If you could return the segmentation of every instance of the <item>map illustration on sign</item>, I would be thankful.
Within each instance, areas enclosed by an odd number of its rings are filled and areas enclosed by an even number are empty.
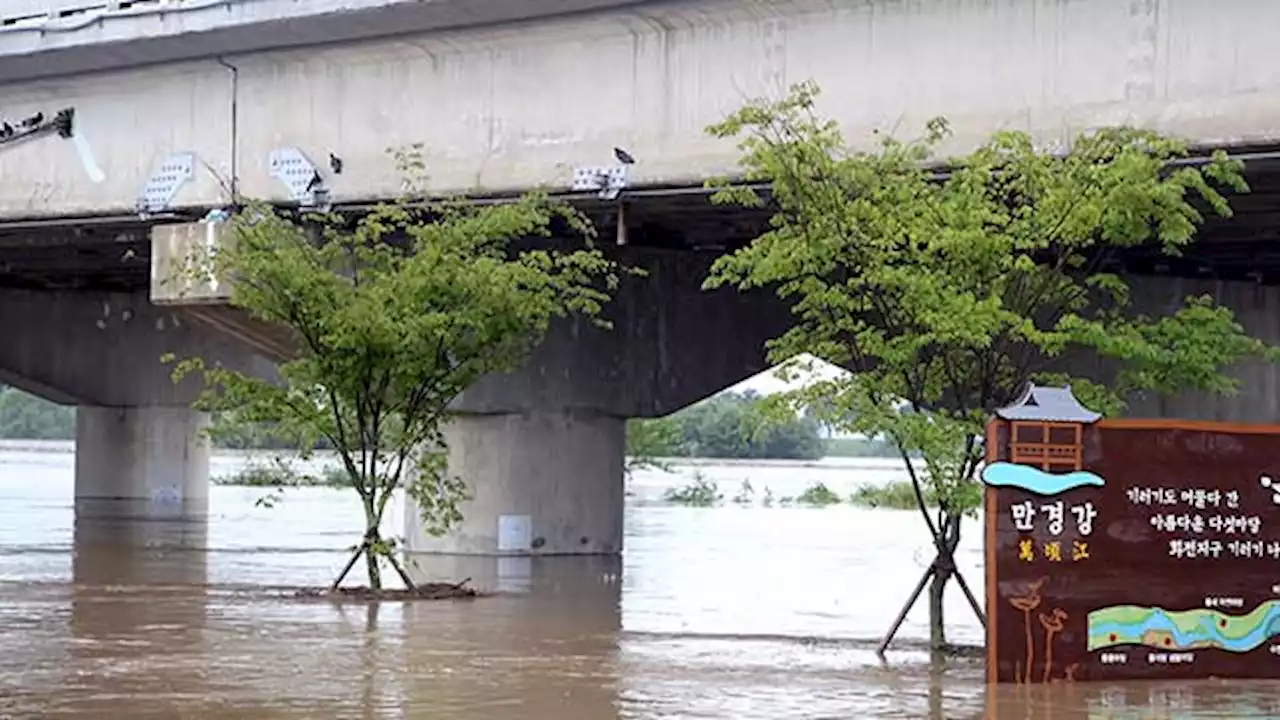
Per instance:
[[[1088,617],[1088,650],[1094,650],[1128,644],[1180,651],[1211,648],[1236,653],[1248,653],[1280,634],[1280,601],[1271,600],[1263,603],[1246,615],[1234,616],[1209,608],[1199,608],[1172,612],[1162,608],[1125,605],[1102,608],[1091,612]]]

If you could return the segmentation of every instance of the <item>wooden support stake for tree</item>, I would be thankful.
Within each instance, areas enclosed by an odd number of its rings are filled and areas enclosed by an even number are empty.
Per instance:
[[[333,582],[331,586],[331,591],[336,591],[359,559],[367,549],[367,539],[355,550],[346,565]]]
[[[883,657],[887,648],[891,642],[910,611],[917,601],[929,581],[936,571],[936,559],[926,569],[916,587],[896,618],[888,632],[881,642],[876,651],[878,656]]]
[[[986,616],[976,597],[972,592],[960,571],[957,569],[953,571],[954,577],[965,595],[975,615],[985,630],[987,626]]]
[[[897,616],[875,652],[882,658],[910,611],[914,606],[923,592],[930,579],[934,576],[940,557],[936,556],[934,560],[926,569],[917,585]],[[986,625],[986,619],[985,614],[965,580],[962,573],[957,569],[953,568],[952,575],[960,586],[977,618],[985,631]]]

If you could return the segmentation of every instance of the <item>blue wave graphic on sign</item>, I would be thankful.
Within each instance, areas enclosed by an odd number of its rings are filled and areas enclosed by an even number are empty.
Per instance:
[[[1105,483],[1103,478],[1091,472],[1085,471],[1078,471],[1066,474],[1053,474],[1034,467],[1004,462],[998,462],[987,466],[982,470],[981,478],[985,484],[995,487],[1016,487],[1041,496],[1056,495],[1069,490],[1089,486],[1102,487]]]

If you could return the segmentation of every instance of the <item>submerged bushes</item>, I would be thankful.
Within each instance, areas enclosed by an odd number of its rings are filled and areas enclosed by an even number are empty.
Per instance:
[[[868,508],[905,510],[916,508],[916,499],[909,481],[896,481],[880,485],[865,485],[858,487],[849,497],[844,497],[820,482],[809,484],[799,495],[776,497],[770,487],[765,486],[759,494],[749,480],[743,480],[738,490],[729,500],[733,505],[766,507],[785,506],[827,507],[834,505],[848,504]],[[662,502],[690,507],[713,507],[723,504],[725,497],[717,482],[708,479],[702,472],[695,472],[689,483],[663,491]],[[934,499],[926,494],[926,503],[933,507]]]

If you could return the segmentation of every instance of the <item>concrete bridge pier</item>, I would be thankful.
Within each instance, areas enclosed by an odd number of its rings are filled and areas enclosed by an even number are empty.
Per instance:
[[[77,513],[91,517],[203,517],[207,506],[210,451],[208,439],[202,432],[208,421],[206,415],[190,408],[201,387],[195,376],[174,384],[171,366],[161,361],[165,355],[203,358],[210,363],[273,377],[275,366],[241,342],[193,321],[179,309],[153,305],[145,287],[128,291],[0,289],[0,328],[4,328],[4,340],[0,342],[0,381],[59,403],[77,406],[75,496]]]
[[[465,481],[474,499],[462,505],[462,523],[442,539],[423,534],[417,506],[406,502],[407,551],[467,555],[618,555],[623,548],[625,418],[664,416],[766,369],[764,343],[790,324],[790,311],[770,293],[706,292],[700,287],[715,254],[628,249],[614,251],[622,263],[646,269],[645,277],[626,277],[605,312],[614,327],[605,331],[580,318],[556,324],[525,366],[509,374],[487,376],[466,390],[453,405],[456,415],[446,430],[450,470]]]
[[[207,414],[185,407],[106,407],[81,405],[77,409],[75,465],[75,504],[77,516],[96,517],[190,518],[205,516],[208,500],[210,444],[204,431],[208,424]]]
[[[416,504],[406,503],[409,551],[469,555],[537,554],[542,555],[612,555],[622,549],[624,500],[623,471],[625,448],[625,419],[591,412],[536,410],[528,412],[458,415],[446,429],[450,471],[466,480],[473,499],[465,505],[463,522],[445,537],[433,538],[423,532]]]

